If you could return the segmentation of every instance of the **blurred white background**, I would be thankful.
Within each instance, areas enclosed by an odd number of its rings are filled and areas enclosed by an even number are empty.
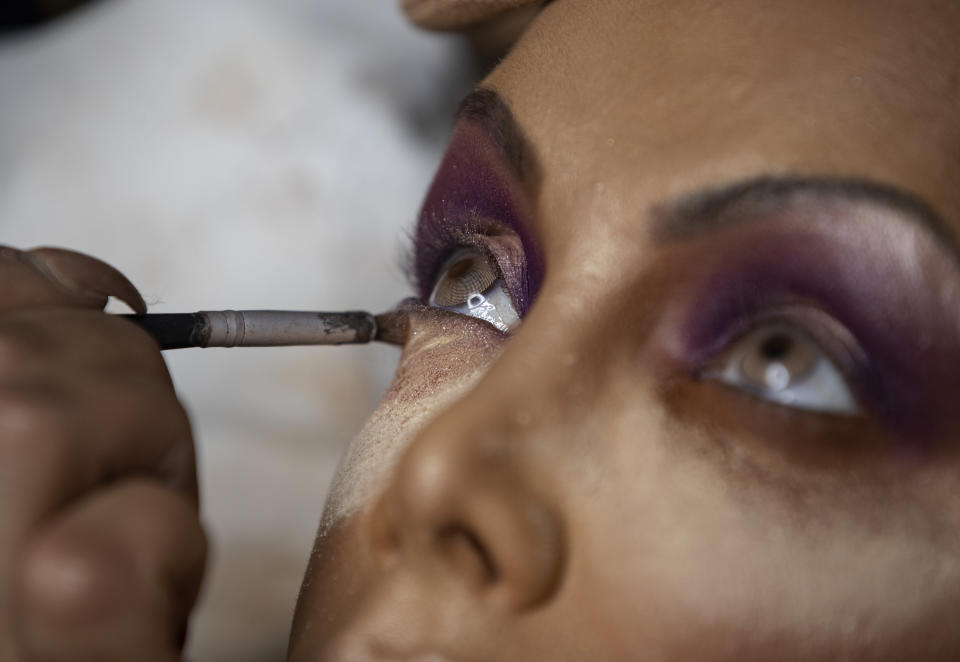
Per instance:
[[[456,99],[472,84],[475,70],[461,42],[410,28],[392,0],[113,0],[94,4],[45,27],[0,38],[0,243],[16,246],[59,245],[91,253],[119,267],[140,288],[154,312],[225,308],[364,309],[380,313],[409,292],[400,268],[404,229],[410,226],[443,147]],[[297,591],[327,488],[342,447],[377,403],[398,356],[392,347],[355,348],[183,350],[166,355],[179,392],[192,415],[199,452],[204,509],[213,551],[201,603],[193,624],[187,656],[200,662],[281,660]]]

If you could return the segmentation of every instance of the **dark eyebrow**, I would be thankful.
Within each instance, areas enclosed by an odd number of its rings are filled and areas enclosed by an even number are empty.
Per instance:
[[[935,236],[960,260],[960,248],[957,244],[957,239],[943,218],[924,200],[913,194],[890,185],[869,180],[795,177],[759,177],[733,183],[725,187],[698,192],[653,209],[655,238],[664,241],[683,240],[718,230],[749,218],[754,218],[766,211],[778,211],[793,204],[813,200],[833,199],[850,202],[865,202],[879,205],[898,212],[906,218],[918,223]]]
[[[530,182],[535,179],[538,171],[531,147],[507,103],[498,93],[489,88],[480,87],[469,94],[462,100],[455,116],[457,120],[467,120],[481,125],[500,148],[514,173],[523,182]]]

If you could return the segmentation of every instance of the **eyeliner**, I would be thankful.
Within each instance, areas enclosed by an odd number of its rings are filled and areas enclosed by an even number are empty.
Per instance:
[[[122,316],[147,331],[163,349],[222,347],[252,347],[363,344],[378,341],[403,345],[407,334],[407,314],[397,311],[376,315],[364,311],[316,312],[273,310],[220,310],[189,313],[165,313]]]

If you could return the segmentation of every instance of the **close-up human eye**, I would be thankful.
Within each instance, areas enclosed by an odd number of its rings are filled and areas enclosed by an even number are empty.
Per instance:
[[[703,375],[705,379],[713,380],[744,391],[759,398],[802,410],[848,416],[860,414],[860,408],[840,368],[824,349],[803,330],[782,322],[773,322],[754,327],[735,340]]]
[[[508,291],[499,267],[494,258],[478,248],[461,248],[454,252],[440,269],[428,301],[429,305],[484,320],[506,334],[520,324],[520,317]]]

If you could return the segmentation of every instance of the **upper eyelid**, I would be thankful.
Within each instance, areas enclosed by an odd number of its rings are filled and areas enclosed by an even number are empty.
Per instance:
[[[453,227],[448,224],[436,224],[440,232],[432,235],[432,245],[426,246],[418,232],[418,222],[404,232],[399,261],[401,271],[410,285],[421,299],[426,299],[433,286],[439,271],[457,248],[463,246],[479,246],[476,237],[476,232],[467,227]],[[429,260],[431,266],[428,271],[431,275],[425,280],[421,267],[425,250],[434,254]]]
[[[866,362],[866,356],[853,333],[838,320],[821,308],[810,303],[800,304],[795,303],[778,306],[739,320],[736,326],[730,329],[720,343],[723,347],[727,347],[764,325],[782,325],[797,331],[822,349],[843,368],[850,370],[855,362]],[[713,351],[714,356],[722,354],[723,348]]]
[[[406,241],[402,259],[403,272],[420,297],[425,299],[430,290],[439,270],[445,261],[457,246],[468,242],[483,227],[477,219],[469,220],[464,224],[455,225],[442,219],[426,223],[421,219],[405,232]],[[425,225],[429,225],[431,231],[429,234],[422,231]]]
[[[952,400],[960,379],[953,367],[960,358],[960,338],[943,304],[943,288],[953,291],[953,268],[929,237],[900,222],[889,222],[881,236],[867,233],[836,215],[813,219],[813,227],[800,215],[787,226],[762,223],[703,241],[696,241],[673,247],[656,266],[671,269],[674,287],[668,288],[671,315],[665,316],[662,331],[673,339],[663,347],[686,374],[692,374],[740,322],[789,305],[807,305],[818,308],[849,330],[864,353],[853,369],[853,384],[862,406],[878,424],[897,436],[930,442],[951,422]],[[913,265],[923,265],[922,273]]]

